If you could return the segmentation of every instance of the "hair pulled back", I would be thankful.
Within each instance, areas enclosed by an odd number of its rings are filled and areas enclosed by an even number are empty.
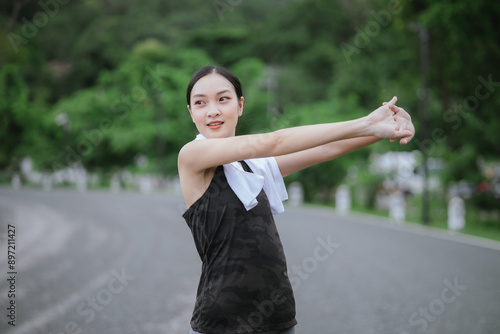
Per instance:
[[[236,94],[239,100],[243,96],[241,84],[238,78],[234,74],[227,70],[221,67],[211,65],[203,67],[194,73],[188,85],[187,90],[187,103],[190,107],[190,103],[191,93],[193,88],[197,81],[207,75],[214,73],[221,75],[229,81],[233,86],[235,90]]]

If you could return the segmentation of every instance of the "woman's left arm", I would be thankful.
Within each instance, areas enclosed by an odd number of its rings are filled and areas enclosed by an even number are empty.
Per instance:
[[[381,140],[379,137],[360,137],[333,142],[320,146],[306,150],[285,155],[275,157],[277,163],[283,177],[287,176],[316,164],[332,160],[346,154],[370,145]]]
[[[290,175],[296,172],[314,165],[320,163],[332,160],[346,154],[368,146],[381,140],[381,138],[373,137],[361,137],[337,141],[302,151],[297,152],[290,154],[275,157],[283,177]],[[408,130],[412,132],[413,136],[404,138],[400,140],[400,144],[405,145],[412,139],[415,133],[415,129],[411,121],[410,115],[402,108],[395,106],[392,109],[395,113],[394,117],[399,126],[399,130]],[[387,104],[384,101],[383,105]]]

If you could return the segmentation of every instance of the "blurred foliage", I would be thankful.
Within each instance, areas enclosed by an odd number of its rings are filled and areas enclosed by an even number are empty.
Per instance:
[[[485,179],[476,163],[479,156],[490,162],[500,158],[499,136],[500,120],[496,112],[500,106],[500,36],[495,28],[495,21],[500,15],[500,3],[489,1],[444,0],[384,1],[277,0],[273,1],[185,0],[181,2],[153,0],[146,3],[129,0],[40,1],[14,0],[0,3],[0,170],[16,170],[21,158],[30,155],[39,169],[49,171],[77,163],[92,171],[108,171],[130,167],[138,154],[147,156],[163,175],[175,175],[177,151],[196,134],[186,109],[185,88],[193,72],[206,64],[217,64],[227,67],[241,78],[245,99],[245,115],[238,126],[238,134],[270,131],[280,127],[345,120],[365,115],[393,96],[398,95],[400,105],[411,113],[418,132],[422,129],[419,113],[421,107],[419,37],[410,27],[413,22],[426,26],[430,36],[428,139],[418,137],[406,147],[385,142],[291,176],[290,181],[301,179],[306,185],[306,195],[310,200],[323,188],[331,188],[344,180],[349,166],[366,164],[370,151],[427,149],[430,156],[448,161],[442,177],[446,184],[462,180],[478,184]],[[65,112],[70,120],[68,133],[55,123],[55,116]],[[481,206],[495,207],[499,200],[480,199]]]

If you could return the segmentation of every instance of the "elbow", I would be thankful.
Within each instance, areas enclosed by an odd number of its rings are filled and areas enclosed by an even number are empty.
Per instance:
[[[244,152],[243,156],[250,158],[257,158],[277,156],[283,154],[281,151],[282,135],[277,131],[266,133],[256,134],[258,135],[241,136],[243,141],[241,143],[241,151]]]
[[[285,152],[286,148],[284,144],[286,142],[284,139],[284,134],[282,130],[278,130],[265,134],[266,138],[267,143],[268,141],[268,149],[271,154],[268,155],[271,156],[279,156],[284,154],[288,154]]]

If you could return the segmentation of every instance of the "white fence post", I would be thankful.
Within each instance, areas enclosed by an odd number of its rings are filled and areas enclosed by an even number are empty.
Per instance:
[[[110,183],[110,190],[113,194],[117,194],[120,192],[121,188],[120,181],[118,175],[114,174],[111,178]]]
[[[457,196],[450,199],[448,207],[448,228],[453,231],[457,231],[462,230],[465,226],[465,205],[463,199]]]
[[[304,199],[304,196],[302,186],[300,182],[292,182],[289,186],[288,192],[289,198],[288,203],[293,206],[297,206],[302,204]]]
[[[86,192],[87,188],[87,177],[85,171],[81,172],[79,170],[76,174],[76,183],[77,191],[80,192]]]
[[[153,186],[151,178],[148,176],[142,176],[139,181],[139,185],[140,191],[142,194],[149,194],[152,192],[153,188]]]
[[[398,190],[391,194],[390,199],[389,208],[389,212],[390,218],[399,223],[401,223],[405,221],[405,201],[404,194],[400,191]]]
[[[335,199],[336,197],[336,212],[339,214],[344,215],[349,213],[351,208],[351,196],[349,188],[347,185],[341,185],[337,188]]]
[[[11,184],[12,188],[18,190],[16,189],[20,189],[21,185],[21,181],[20,176],[18,173],[15,173],[12,177]]]
[[[50,191],[52,188],[52,176],[51,174],[47,175],[47,174],[43,176],[42,181],[42,186],[43,190],[48,191]]]

